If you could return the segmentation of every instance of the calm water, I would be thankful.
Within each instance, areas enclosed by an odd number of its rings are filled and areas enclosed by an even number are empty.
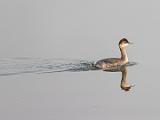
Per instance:
[[[1,117],[7,120],[14,118],[18,120],[26,120],[30,119],[35,120],[35,119],[40,120],[62,120],[66,119],[75,120],[86,120],[90,119],[95,120],[112,119],[116,120],[127,119],[142,119],[149,120],[153,118],[158,120],[159,116],[159,112],[160,108],[159,103],[159,95],[158,93],[159,89],[159,85],[155,83],[157,79],[153,79],[157,76],[158,79],[158,68],[149,66],[144,66],[140,64],[132,67],[127,67],[128,71],[128,75],[127,77],[130,83],[135,86],[131,88],[131,90],[127,92],[121,89],[120,84],[121,84],[122,74],[121,72],[106,72],[99,70],[95,70],[92,66],[93,61],[77,60],[55,59],[42,59],[20,58],[16,58],[12,59],[1,59],[0,85],[1,103],[0,101],[1,110],[0,108]],[[155,71],[154,73],[150,71]]]
[[[0,3],[0,76],[0,120],[153,120],[160,120],[160,79],[159,69],[160,63],[160,57],[159,53],[160,49],[160,17],[159,13],[160,9],[160,1],[155,1],[137,0],[131,1],[123,0],[119,1],[113,0],[15,0],[1,0]],[[127,50],[129,60],[138,63],[138,65],[126,67],[120,71],[114,72],[105,72],[100,70],[96,70],[92,63],[100,59],[119,56],[118,41],[124,37],[134,43],[135,47],[128,47]],[[131,87],[130,92],[123,89],[128,89],[130,85],[135,87]],[[63,59],[54,59],[56,58],[65,58]]]

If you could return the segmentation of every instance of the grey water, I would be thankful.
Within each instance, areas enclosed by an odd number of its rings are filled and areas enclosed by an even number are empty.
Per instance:
[[[159,53],[160,49],[160,37],[159,33],[160,29],[160,17],[159,13],[160,9],[160,2],[155,0],[145,1],[147,0],[137,0],[131,1],[123,0],[119,1],[113,0],[1,0],[0,3],[0,120],[153,120],[160,120],[160,79],[160,67],[160,57]],[[108,71],[97,70],[92,64],[100,59],[116,57],[120,57],[118,45],[119,40],[124,37],[135,44],[127,48],[128,57],[132,64],[121,69]],[[134,62],[138,63],[136,66]]]
[[[78,60],[64,59],[51,59],[33,58],[24,58],[19,57],[15,58],[1,58],[0,61],[0,76],[18,75],[28,73],[32,73],[41,74],[48,73],[65,72],[79,72],[83,71],[100,70],[93,64],[97,61]],[[113,72],[116,71],[120,71],[120,65],[118,70],[118,66],[114,68],[109,68],[111,69],[107,71]],[[132,66],[138,64],[135,62],[130,62],[125,66]]]
[[[0,76],[4,76],[13,75],[29,73],[34,73],[41,74],[48,73],[63,72],[68,71],[73,72],[94,70],[99,69],[94,66],[94,62],[93,61],[79,60],[60,59],[50,59],[32,58],[4,58],[0,60]]]
[[[1,92],[3,97],[0,100],[10,105],[2,104],[1,113],[4,113],[5,117],[7,113],[21,120],[24,114],[25,118],[23,119],[43,119],[47,118],[48,119],[52,118],[57,119],[65,119],[65,117],[72,119],[95,119],[96,116],[102,117],[102,119],[107,118],[112,118],[113,115],[111,113],[116,111],[117,113],[121,113],[119,109],[125,107],[126,110],[130,102],[125,101],[125,97],[121,99],[124,101],[117,101],[120,96],[123,97],[128,93],[123,93],[124,91],[129,92],[128,95],[133,98],[134,92],[137,88],[136,87],[136,82],[131,82],[128,75],[132,71],[128,70],[133,68],[131,67],[138,64],[135,62],[129,62],[125,67],[125,71],[127,67],[127,71],[127,75],[123,73],[123,69],[119,68],[114,68],[109,71],[104,71],[97,69],[94,65],[95,61],[72,59],[50,59],[34,58],[19,57],[15,58],[1,58],[0,63],[0,76],[2,84],[1,85]],[[117,100],[112,99],[112,97],[117,97]],[[109,102],[113,101],[113,107]],[[41,117],[43,118],[37,117],[41,113]],[[100,116],[104,113],[104,117]],[[17,117],[17,114],[22,114],[20,115]],[[124,86],[123,83],[127,83]],[[127,98],[130,100],[132,98]],[[124,104],[127,103],[127,106]],[[116,78],[117,80],[113,80]],[[25,115],[29,113],[29,115]],[[130,115],[127,116],[130,117]]]

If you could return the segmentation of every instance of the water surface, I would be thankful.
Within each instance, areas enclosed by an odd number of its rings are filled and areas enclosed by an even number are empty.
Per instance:
[[[0,120],[153,120],[160,120],[160,93],[159,67],[160,56],[158,52],[160,51],[160,37],[159,32],[160,26],[159,1],[151,0],[153,1],[139,0],[129,1],[125,0],[121,1],[109,0],[15,0],[0,0],[0,34]],[[95,70],[92,64],[97,60],[106,58],[119,57],[118,41],[124,37],[134,43],[135,47],[128,47],[127,52],[130,61],[138,62],[137,66],[128,66],[126,79],[129,85],[136,85],[128,91],[124,91],[121,83],[123,76],[121,71],[113,72],[107,72],[99,70]],[[60,60],[54,58],[65,58]]]

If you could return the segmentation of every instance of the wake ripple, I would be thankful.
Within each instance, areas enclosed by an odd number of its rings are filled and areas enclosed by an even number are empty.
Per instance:
[[[77,72],[84,71],[97,70],[96,66],[95,68],[94,66],[94,62],[92,62],[85,60],[76,60],[58,59],[45,59],[35,58],[37,59],[29,58],[6,58],[4,59],[0,59],[0,76],[16,75],[18,74],[31,73],[35,73],[40,74],[47,73],[64,72],[64,71]]]
[[[99,69],[94,66],[94,61],[81,60],[77,60],[59,59],[50,59],[32,58],[2,58],[4,59],[0,59],[0,76],[18,75],[21,74],[28,73],[32,73],[41,74],[48,73],[65,72],[77,72],[86,71],[97,70]],[[131,62],[126,66],[132,66],[137,64],[135,62]],[[110,70],[111,72],[115,70]]]

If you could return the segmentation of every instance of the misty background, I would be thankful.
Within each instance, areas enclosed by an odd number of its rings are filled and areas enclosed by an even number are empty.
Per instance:
[[[153,57],[160,61],[160,57],[157,57],[157,54],[153,54],[159,49],[159,41],[160,17],[159,13],[160,9],[159,5],[159,1],[150,1],[138,0],[130,1],[124,0],[120,1],[110,0],[45,0],[0,0],[0,53],[1,57],[34,57],[57,58],[71,58],[98,59],[106,57],[115,56],[119,56],[118,42],[121,38],[126,37],[130,41],[135,42],[135,47],[128,49],[129,58],[137,61],[149,64]]]

